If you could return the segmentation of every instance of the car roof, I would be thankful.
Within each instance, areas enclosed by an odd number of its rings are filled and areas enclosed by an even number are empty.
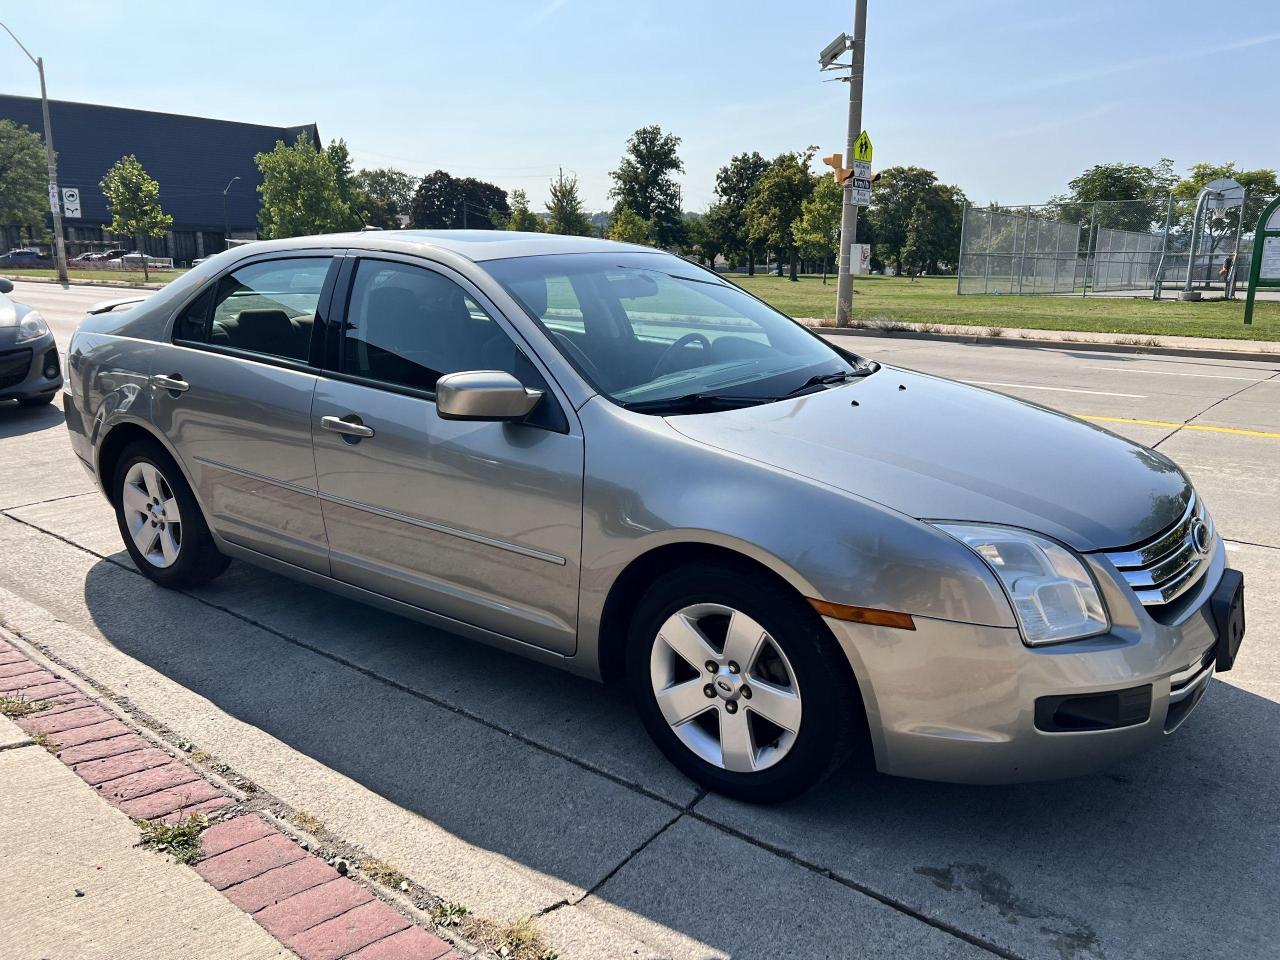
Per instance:
[[[494,230],[378,230],[257,242],[236,247],[247,254],[276,249],[280,250],[343,246],[404,252],[424,252],[442,250],[475,262],[531,256],[618,251],[658,254],[665,252],[651,247],[586,237]]]

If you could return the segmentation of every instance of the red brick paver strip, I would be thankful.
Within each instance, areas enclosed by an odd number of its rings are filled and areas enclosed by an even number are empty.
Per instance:
[[[247,913],[254,914],[272,905],[283,901],[303,891],[340,877],[338,872],[314,855],[269,871],[254,878],[223,890],[225,896]]]
[[[31,719],[24,725],[27,732],[33,734],[41,733],[50,735],[114,719],[110,713],[95,705],[84,705],[76,709],[50,714],[41,711],[39,716]]]
[[[57,755],[65,763],[74,767],[83,762],[111,757],[151,747],[151,743],[137,734],[131,733],[125,735],[83,744],[76,746],[59,749]]]
[[[307,851],[260,816],[250,813],[211,825],[201,836],[202,858],[193,866],[197,873],[304,960],[459,960],[444,940],[420,928],[362,886]],[[38,708],[16,722],[29,734],[45,736],[58,757],[102,796],[133,818],[172,823],[198,813],[216,814],[236,801],[200,775],[196,768],[135,732],[92,697],[75,688],[0,639],[0,696],[23,697]]]
[[[259,816],[246,815],[212,825],[201,834],[201,859],[206,860],[235,848],[278,832]]]
[[[118,804],[124,801],[147,796],[158,792],[201,780],[198,774],[191,768],[182,763],[172,761],[168,764],[121,777],[98,786],[101,795]]]
[[[89,784],[95,786],[125,776],[171,763],[173,758],[162,750],[154,748],[142,748],[114,756],[82,762],[72,766],[73,771]]]
[[[341,877],[334,879],[288,898],[255,914],[254,919],[282,942],[373,900],[374,896],[361,886]]]
[[[117,804],[126,814],[137,819],[155,819],[208,800],[225,796],[219,790],[207,781],[199,779],[193,782],[133,799],[122,801]]]
[[[375,942],[348,956],[347,960],[441,960],[447,956],[452,958],[457,956],[450,953],[450,945],[443,940],[416,927],[412,927]]]
[[[219,891],[253,878],[270,870],[301,859],[308,854],[284,834],[275,833],[197,863],[194,869]]]
[[[338,960],[374,942],[411,926],[408,920],[381,901],[373,900],[282,942],[306,960]]]

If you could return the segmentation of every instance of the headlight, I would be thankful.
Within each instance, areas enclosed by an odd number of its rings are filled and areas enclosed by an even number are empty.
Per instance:
[[[19,322],[17,334],[15,343],[22,343],[42,337],[49,333],[48,324],[39,312],[32,310],[23,316]]]
[[[1026,643],[1033,646],[1089,637],[1106,632],[1110,626],[1107,613],[1092,576],[1081,559],[1071,551],[1052,541],[1021,530],[996,526],[957,524],[937,524],[940,528],[965,544],[977,554],[997,576],[1009,596]]]

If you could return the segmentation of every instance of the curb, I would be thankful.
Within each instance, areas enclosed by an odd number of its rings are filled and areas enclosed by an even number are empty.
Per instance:
[[[169,825],[199,814],[208,817],[212,823],[201,833],[201,852],[192,869],[302,960],[461,960],[450,944],[421,927],[347,875],[341,862],[336,869],[261,815],[236,809],[240,799],[227,784],[217,784],[160,742],[153,741],[104,707],[100,699],[72,685],[61,673],[24,653],[8,632],[0,629],[0,696],[30,702],[33,710],[12,720],[31,739],[15,746],[38,743],[68,766],[101,797],[133,819]]]
[[[1063,340],[1044,337],[1005,336],[995,337],[974,334],[952,333],[938,333],[910,330],[896,330],[865,328],[836,328],[804,323],[806,327],[822,336],[832,336],[912,339],[965,344],[1022,347],[1035,349],[1080,350],[1105,353],[1159,355],[1214,359],[1273,362],[1280,365],[1280,350],[1225,350],[1205,348],[1150,346],[1092,341]],[[1026,331],[1019,328],[1019,334]]]
[[[0,274],[2,276],[15,282],[39,283],[56,285],[64,287],[71,286],[97,286],[116,287],[128,289],[162,290],[166,284],[161,284],[145,282],[133,282],[113,280],[90,280],[77,278],[69,279],[64,283],[55,278],[35,277]]]

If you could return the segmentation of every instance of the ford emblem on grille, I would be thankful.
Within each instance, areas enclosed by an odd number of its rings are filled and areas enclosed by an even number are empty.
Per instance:
[[[1204,556],[1209,552],[1210,542],[1209,526],[1202,519],[1196,518],[1193,522],[1190,529],[1190,541],[1197,554]]]

